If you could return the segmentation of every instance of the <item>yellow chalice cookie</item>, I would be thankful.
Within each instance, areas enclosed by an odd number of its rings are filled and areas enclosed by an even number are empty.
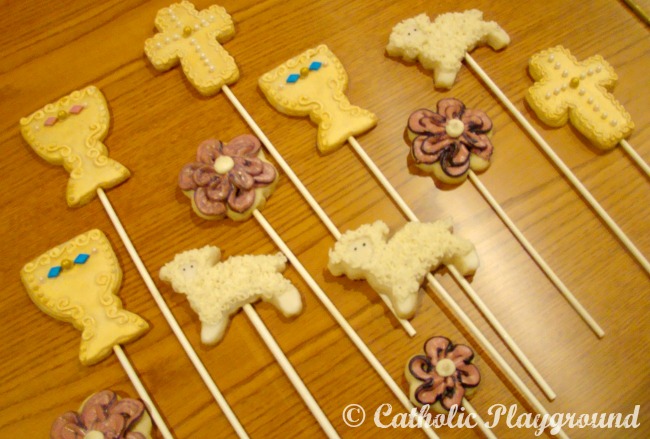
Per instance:
[[[110,117],[106,101],[100,90],[92,85],[84,89],[76,91],[20,120],[21,132],[24,138],[39,156],[53,164],[63,166],[70,175],[67,187],[66,199],[69,207],[77,207],[88,203],[95,195],[98,188],[108,189],[117,185],[129,178],[130,174],[129,170],[119,163],[109,158],[107,148],[102,142],[108,132]]]
[[[630,135],[634,127],[631,117],[609,91],[613,88],[618,78],[612,67],[599,54],[579,63],[565,47],[558,46],[540,52],[532,56],[529,63],[529,72],[536,83],[527,90],[526,100],[532,109],[543,122],[554,127],[564,126],[569,120],[574,127],[598,147],[602,149],[610,149],[617,145],[621,140]]]
[[[344,94],[348,83],[348,76],[339,60],[324,44],[314,49],[310,49],[267,73],[259,79],[259,86],[268,100],[278,111],[293,116],[307,116],[318,125],[317,146],[322,153],[331,152],[344,144],[349,137],[361,134],[373,128],[377,122],[377,118],[373,113],[351,104]]]
[[[80,235],[67,242],[44,253],[25,265],[20,273],[22,281],[32,301],[45,313],[56,319],[69,323],[82,332],[79,357],[82,364],[87,365],[95,364],[109,355],[115,345],[123,344],[138,338],[148,330],[149,324],[139,316],[123,309],[121,301],[116,294],[121,284],[122,272],[109,241],[101,231],[95,229]]]
[[[161,71],[169,70],[180,62],[184,72],[189,81],[201,94],[208,96],[218,93],[222,86],[236,82],[239,77],[239,71],[233,57],[219,44],[230,40],[235,33],[233,20],[223,7],[215,5],[198,12],[192,3],[183,1],[160,10],[155,17],[155,26],[160,32],[145,41],[145,53],[155,68]]]

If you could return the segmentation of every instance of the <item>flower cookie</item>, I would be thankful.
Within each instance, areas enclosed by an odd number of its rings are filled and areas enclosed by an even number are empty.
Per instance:
[[[21,134],[36,153],[51,164],[62,165],[70,175],[67,187],[66,199],[69,207],[77,207],[88,203],[95,195],[99,188],[107,189],[116,186],[130,177],[130,171],[119,163],[109,158],[107,148],[102,142],[108,133],[110,118],[106,101],[101,91],[92,85],[84,89],[76,91],[20,120]]]
[[[529,62],[529,72],[536,83],[527,90],[526,100],[538,117],[545,123],[553,127],[564,126],[568,121],[597,147],[603,149],[611,149],[623,139],[629,136],[634,128],[631,117],[609,91],[614,88],[618,78],[612,67],[599,54],[579,63],[565,47],[559,46],[539,52],[532,56]]]
[[[411,401],[417,406],[429,405],[435,410],[441,413],[446,413],[454,406],[460,407],[464,398],[469,396],[473,393],[480,382],[480,373],[477,367],[471,363],[474,357],[474,352],[467,346],[460,344],[455,345],[446,337],[439,336],[428,339],[424,345],[424,355],[416,355],[407,362],[405,370],[405,377],[409,384],[409,393]]]
[[[105,438],[120,439],[151,439],[152,422],[142,401],[137,399],[121,398],[114,392],[109,390],[104,390],[89,397],[82,405],[78,412],[72,411],[67,412],[57,418],[51,427],[50,434],[50,439],[101,439]]]
[[[205,10],[197,11],[192,3],[185,0],[160,10],[155,17],[155,26],[159,32],[153,37],[146,40],[144,49],[146,55],[157,70],[166,71],[180,63],[186,76],[190,82],[202,95],[209,96],[218,92],[222,86],[236,82],[239,78],[239,71],[233,57],[219,44],[230,40],[235,33],[233,20],[223,7],[214,5]]]
[[[202,324],[201,339],[204,344],[213,344],[220,341],[227,327],[230,315],[236,312],[243,306],[261,299],[272,304],[286,317],[294,316],[302,312],[302,301],[299,293],[289,280],[279,274],[286,268],[286,257],[281,253],[270,255],[255,255],[233,256],[222,262],[220,249],[214,246],[207,246],[202,248],[186,251],[175,256],[174,260],[164,265],[160,271],[160,279],[170,283],[175,292],[186,295],[191,306],[197,313]]]
[[[307,116],[318,125],[317,146],[321,153],[328,153],[341,147],[349,138],[363,133],[373,128],[377,122],[377,118],[373,113],[351,104],[344,93],[348,83],[348,76],[343,66],[336,56],[323,44],[314,49],[310,49],[262,76],[257,83],[269,102],[280,112],[293,116]]]
[[[409,222],[388,239],[389,229],[385,223],[378,221],[344,233],[329,253],[328,269],[335,276],[345,275],[352,280],[366,279],[372,288],[380,294],[389,298],[399,318],[412,318],[419,302],[419,291],[426,275],[437,268],[440,264],[452,264],[465,276],[473,274],[479,265],[478,257],[472,243],[452,234],[452,223],[448,220],[441,220],[431,223]]]
[[[439,88],[448,89],[452,87],[465,55],[479,45],[487,44],[497,51],[509,44],[510,40],[507,34],[497,23],[484,21],[482,12],[474,9],[459,13],[451,13],[441,14],[432,23],[426,13],[405,20],[396,25],[392,30],[386,50],[389,56],[400,57],[409,62],[418,61],[425,69],[434,71],[435,87]]]
[[[117,295],[122,279],[122,271],[108,239],[101,231],[95,229],[80,235],[69,241],[46,252],[24,266],[20,273],[22,281],[32,301],[44,312],[54,318],[70,323],[82,332],[79,357],[82,364],[91,365],[101,361],[111,353],[114,346],[135,340],[147,331],[149,326],[146,321],[137,315],[123,309],[121,301]]]
[[[261,209],[273,191],[278,179],[278,173],[272,164],[266,160],[259,140],[253,135],[240,135],[227,144],[215,139],[206,140],[199,145],[195,162],[185,165],[179,174],[178,185],[192,201],[193,210],[202,218],[212,220],[228,217],[234,220],[243,220],[249,218],[255,209]]]
[[[447,98],[439,101],[437,105],[437,112],[426,109],[416,111],[409,116],[407,128],[408,136],[411,141],[411,154],[417,167],[432,174],[443,183],[457,184],[466,180],[469,169],[480,172],[488,168],[493,151],[493,145],[488,137],[493,127],[491,120],[482,110],[467,109],[460,100],[453,98]]]

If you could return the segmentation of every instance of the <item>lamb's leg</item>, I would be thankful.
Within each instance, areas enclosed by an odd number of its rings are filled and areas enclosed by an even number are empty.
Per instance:
[[[229,322],[229,318],[226,316],[222,316],[222,318],[215,323],[202,323],[201,334],[201,340],[203,344],[212,345],[218,343],[222,338],[224,334]]]
[[[412,286],[414,287],[407,290],[403,288],[397,288],[392,297],[391,300],[396,313],[401,319],[408,319],[413,317],[417,308],[419,297],[419,285],[416,284]]]
[[[474,274],[480,264],[478,255],[474,246],[472,244],[470,250],[463,254],[456,254],[446,260],[445,261],[445,265],[452,265],[459,271],[461,275],[466,276],[470,276]]]
[[[300,294],[296,288],[290,284],[280,293],[267,300],[267,301],[273,305],[286,317],[291,317],[299,314],[302,310],[302,302]]]

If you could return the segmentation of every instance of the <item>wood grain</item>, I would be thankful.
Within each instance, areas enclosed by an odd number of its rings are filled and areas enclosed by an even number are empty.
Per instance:
[[[535,52],[561,43],[580,59],[601,53],[620,76],[614,94],[632,116],[637,127],[628,141],[650,162],[650,82],[650,40],[647,26],[620,1],[600,0],[579,3],[551,0],[524,3],[476,1],[277,1],[225,0],[222,4],[235,19],[236,37],[224,45],[240,66],[241,79],[231,88],[341,231],[379,219],[395,229],[407,221],[348,146],[322,157],[315,148],[316,127],[306,119],[287,117],[273,110],[256,85],[260,75],[307,49],[325,42],[349,72],[349,101],[378,114],[379,126],[357,139],[423,221],[453,216],[456,233],[475,242],[482,264],[471,284],[557,392],[557,401],[548,402],[444,269],[436,275],[552,413],[630,413],[640,405],[639,428],[630,430],[574,429],[566,432],[576,438],[644,438],[650,436],[650,360],[649,277],[473,73],[463,66],[451,91],[435,90],[430,71],[386,57],[384,49],[392,26],[423,11],[431,15],[477,7],[507,30],[513,42],[501,53],[480,47],[471,54],[541,133],[645,255],[650,255],[650,183],[619,149],[598,154],[573,127],[547,128],[532,113],[522,99],[531,82],[526,61]],[[105,141],[112,157],[132,170],[131,179],[107,193],[146,265],[182,327],[251,437],[320,437],[322,432],[243,314],[235,316],[222,343],[208,349],[199,342],[200,323],[184,298],[157,279],[157,271],[178,252],[212,243],[222,248],[224,256],[276,252],[273,242],[255,222],[207,222],[196,217],[175,183],[178,170],[194,156],[197,144],[212,136],[226,141],[250,130],[223,94],[203,98],[189,84],[178,67],[164,74],[153,69],[143,53],[143,42],[154,33],[153,17],[170,0],[32,1],[5,2],[2,16],[0,83],[0,173],[5,188],[0,195],[4,293],[1,303],[0,437],[47,437],[52,420],[104,387],[133,395],[134,390],[114,356],[88,369],[78,363],[79,332],[42,314],[30,301],[19,279],[20,268],[37,255],[91,228],[101,228],[110,238],[125,273],[120,294],[126,308],[141,315],[152,325],[149,334],[124,349],[177,438],[234,437],[234,433],[199,378],[158,310],[97,199],[77,210],[66,207],[64,195],[67,173],[39,158],[21,137],[17,121],[49,102],[91,84],[100,88],[110,104],[111,128]],[[434,334],[475,347],[483,382],[471,402],[486,419],[493,404],[516,405],[519,414],[533,410],[453,314],[429,292],[412,322],[419,333],[410,340],[367,284],[333,277],[326,270],[327,252],[335,241],[289,181],[284,177],[263,213],[394,378],[406,390],[403,365]],[[404,410],[291,266],[285,273],[303,293],[305,312],[295,320],[284,319],[265,303],[255,307],[342,437],[419,437],[420,431],[376,428],[371,418],[381,403],[392,404],[394,413]],[[402,136],[409,113],[449,96],[460,97],[469,107],[484,109],[493,120],[495,152],[491,167],[480,178],[531,242],[607,333],[599,341],[558,293],[470,184],[444,189],[413,167]],[[367,421],[355,430],[343,424],[342,410],[352,402],[366,407]],[[534,429],[509,428],[503,420],[493,430],[502,438],[534,437]],[[441,428],[440,438],[464,438],[482,434],[464,429]],[[198,10],[212,4],[199,0]]]

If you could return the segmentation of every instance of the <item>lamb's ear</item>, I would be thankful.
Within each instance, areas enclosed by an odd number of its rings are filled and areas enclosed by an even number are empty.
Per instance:
[[[427,26],[431,24],[431,21],[428,15],[424,13],[422,13],[415,17],[415,20],[421,30],[425,30]]]
[[[201,261],[207,266],[210,267],[216,265],[220,260],[221,256],[221,252],[219,248],[215,246],[210,246],[208,245],[198,250],[201,257]]]
[[[372,224],[370,228],[373,238],[380,240],[386,241],[389,234],[390,230],[387,224],[379,220]]]
[[[172,267],[169,265],[173,263],[174,262],[168,262],[162,267],[161,268],[159,272],[159,277],[162,281],[170,283],[172,279]]]
[[[340,276],[345,272],[341,268],[342,259],[340,254],[336,250],[337,243],[335,247],[329,250],[328,257],[328,269],[332,275],[336,276]]]

